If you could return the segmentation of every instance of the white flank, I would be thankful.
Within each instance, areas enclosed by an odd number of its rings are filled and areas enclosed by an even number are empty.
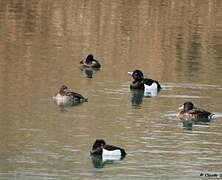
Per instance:
[[[146,91],[153,90],[157,90],[158,88],[157,83],[151,83],[153,84],[149,86],[149,85],[144,84],[144,90]]]
[[[154,83],[150,86],[149,86],[145,84],[144,85],[144,96],[157,96],[158,90],[157,84],[155,83]]]
[[[115,150],[109,151],[105,149],[103,149],[103,154],[101,155],[106,156],[121,156],[121,151],[119,149]]]
[[[65,96],[63,96],[58,93],[57,95],[52,98],[56,101],[57,105],[60,105],[65,104],[69,101],[69,97]]]

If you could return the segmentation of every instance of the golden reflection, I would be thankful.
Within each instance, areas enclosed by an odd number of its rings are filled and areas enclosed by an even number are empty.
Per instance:
[[[131,79],[126,72],[136,69],[141,69],[146,76],[157,80],[161,83],[195,83],[215,85],[221,85],[222,29],[222,0],[216,0],[111,0],[39,0],[1,0],[0,5],[0,117],[1,130],[0,137],[6,137],[3,143],[9,142],[16,145],[10,147],[13,152],[18,142],[19,153],[29,150],[25,143],[36,142],[35,147],[55,140],[60,148],[64,143],[79,150],[76,146],[83,137],[84,143],[83,148],[87,149],[85,142],[90,143],[91,138],[97,138],[101,134],[107,139],[111,133],[116,141],[128,141],[127,136],[131,139],[137,137],[154,136],[156,128],[160,128],[158,135],[162,136],[169,135],[169,127],[164,119],[160,117],[162,112],[178,103],[183,100],[178,99],[158,97],[154,98],[132,97],[128,87]],[[62,84],[66,84],[76,91],[89,98],[89,102],[81,106],[69,109],[62,113],[53,105],[52,98],[55,92]],[[89,54],[94,54],[101,63],[102,69],[92,78],[84,78],[79,68],[79,62]],[[196,100],[213,106],[221,104],[221,93],[217,88],[217,92],[204,90],[197,92],[193,89],[188,92],[195,96],[203,93],[206,98]],[[15,129],[43,129],[44,133],[39,132],[36,136],[29,132],[22,134]],[[187,88],[182,88],[174,93],[179,94]],[[156,121],[166,126],[156,127]],[[169,90],[163,90],[160,94],[169,92]],[[132,104],[136,104],[138,108],[131,107]],[[175,132],[180,132],[176,126]],[[7,150],[7,146],[1,149]],[[222,108],[216,107],[218,111]]]

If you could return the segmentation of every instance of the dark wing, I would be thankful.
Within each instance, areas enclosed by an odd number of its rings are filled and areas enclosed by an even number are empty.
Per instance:
[[[109,151],[118,150],[120,150],[122,155],[123,156],[127,155],[126,154],[125,150],[119,147],[111,145],[105,145],[103,148]]]
[[[143,80],[143,83],[149,86],[150,86],[155,82],[151,79],[147,79],[147,78]]]
[[[188,112],[197,118],[201,118],[199,119],[203,118],[204,119],[209,117],[213,114],[203,109],[199,108],[193,108],[192,110],[188,110],[190,111]]]
[[[105,149],[109,151],[120,149],[120,148],[115,146],[109,145],[105,145],[104,148]]]
[[[67,96],[71,96],[72,98],[79,99],[79,100],[82,99],[88,100],[85,98],[80,94],[73,92],[67,92],[66,94]]]

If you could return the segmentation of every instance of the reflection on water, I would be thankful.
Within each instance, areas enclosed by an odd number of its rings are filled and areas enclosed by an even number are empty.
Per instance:
[[[159,92],[158,91],[154,89],[155,90],[148,90],[150,91],[145,90],[144,92],[144,96],[148,97],[152,97],[157,96]]]
[[[144,91],[142,90],[133,90],[131,91],[132,97],[131,101],[133,106],[141,104],[143,100],[144,96]]]
[[[202,0],[179,1],[175,0],[101,1],[97,0],[93,1],[82,0],[76,1],[41,1],[1,0],[0,5],[0,73],[0,179],[102,179],[106,178],[113,179],[189,179],[193,178],[200,179],[200,174],[207,172],[221,172],[222,142],[221,121],[222,59],[222,1]],[[93,139],[99,138],[107,139],[127,148],[128,156],[124,161],[114,162],[108,166],[104,165],[102,161],[95,161],[105,168],[99,170],[93,167],[88,153]],[[181,127],[177,115],[177,106],[189,100],[213,112],[216,116],[212,121],[206,124],[192,124],[192,130]],[[156,97],[146,98],[143,93],[130,91],[129,86],[130,80],[127,73],[130,69],[140,69],[147,75],[159,81],[163,88]],[[67,84],[77,92],[88,97],[88,102],[83,105],[71,107],[64,113],[53,103],[52,97],[61,84]],[[93,53],[101,61],[102,69],[97,72],[79,69],[79,63],[88,53]]]
[[[93,74],[94,74],[98,73],[96,72],[100,70],[99,69],[93,68],[80,68],[80,69],[83,73],[85,76],[85,77],[89,78],[93,78]]]
[[[62,112],[66,112],[69,107],[74,107],[82,105],[84,102],[73,102],[69,101],[65,103],[61,102],[59,102],[59,101],[54,99],[55,104],[58,106],[60,111]]]
[[[147,91],[141,90],[131,90],[132,97],[131,100],[132,106],[136,106],[141,104],[142,103],[144,98],[149,98],[157,96],[159,92],[156,91],[158,90],[151,90]]]
[[[121,160],[119,156],[110,156],[105,158],[101,156],[91,156],[92,163],[95,168],[103,168],[105,165],[112,164],[116,162],[124,159],[126,157],[122,157]]]
[[[196,125],[209,125],[209,123],[211,120],[207,121],[209,122],[202,121],[195,122],[191,120],[187,120],[189,121],[184,121],[182,122],[183,128],[187,129],[188,130],[192,130],[193,126]]]

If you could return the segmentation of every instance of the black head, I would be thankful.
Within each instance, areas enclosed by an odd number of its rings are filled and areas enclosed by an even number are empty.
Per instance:
[[[187,111],[192,110],[194,106],[194,104],[193,103],[188,101],[189,102],[185,102],[183,105],[184,110]]]
[[[140,70],[137,70],[133,71],[133,72],[132,76],[135,81],[139,81],[143,80],[143,74]]]
[[[88,63],[92,62],[94,58],[92,54],[89,54],[86,59],[85,62]]]
[[[97,139],[94,143],[92,147],[92,150],[94,150],[98,148],[103,148],[101,147],[105,146],[105,144],[106,144],[104,140],[100,139]]]

